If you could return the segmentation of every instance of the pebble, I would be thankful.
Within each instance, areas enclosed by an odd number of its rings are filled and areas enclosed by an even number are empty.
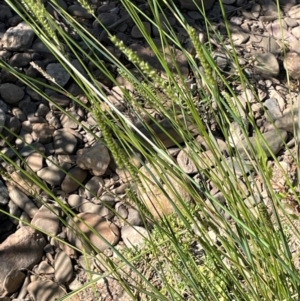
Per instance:
[[[282,115],[282,113],[278,104],[277,100],[274,98],[269,98],[264,102],[264,106],[268,109],[268,113],[270,114],[272,119],[274,120],[280,118]]]
[[[111,245],[113,246],[118,243],[120,237],[120,233],[118,228],[112,223],[108,221],[100,216],[96,214],[90,213],[80,213],[70,222],[70,226],[72,226],[76,223],[81,232],[85,233],[86,236],[96,248],[103,252],[106,249]],[[67,233],[68,241],[75,246],[80,249],[85,248],[89,251],[90,247],[84,243],[84,248],[79,235],[74,233],[69,227]],[[90,230],[93,229],[98,232],[100,236],[97,235]],[[104,241],[101,237],[102,236],[106,241]]]
[[[299,54],[296,52],[288,52],[286,55],[286,56],[283,61],[283,64],[285,69],[290,77],[294,79],[299,79],[300,77],[300,54]]]
[[[20,87],[14,84],[9,83],[5,83],[0,85],[0,94],[4,101],[8,104],[15,104],[19,102],[24,96],[25,93],[24,92]]]
[[[59,212],[58,208],[53,205],[49,204],[45,205],[42,205],[35,214],[31,222],[32,226],[33,225],[42,231],[44,231],[48,235],[55,236],[58,234],[59,230],[59,226],[60,222],[59,217]]]
[[[46,71],[53,80],[50,81],[51,84],[54,84],[53,81],[57,84],[63,87],[66,85],[70,78],[70,75],[63,66],[59,63],[51,63],[47,65],[46,70]]]
[[[42,301],[40,300],[54,301],[63,297],[66,293],[66,291],[62,289],[59,285],[52,281],[46,280],[37,280],[33,282],[32,282],[28,285],[27,290],[29,294],[33,301]]]
[[[87,19],[91,19],[93,16],[83,7],[79,5],[72,5],[68,7],[67,10],[70,14],[70,15],[80,17]]]
[[[7,275],[16,270],[26,269],[30,268],[35,264],[41,261],[43,253],[43,249],[46,244],[44,237],[36,233],[34,229],[25,226],[20,228],[14,233],[9,236],[5,241],[0,244],[0,260],[1,264],[0,283],[0,293],[2,296],[3,290],[3,284]],[[12,256],[12,250],[14,250],[13,255],[15,256]]]
[[[257,155],[256,150],[258,153],[259,149],[257,147],[257,143],[260,143],[259,144],[261,148],[265,152],[268,157],[272,157],[272,153],[275,155],[282,149],[287,138],[287,132],[284,130],[280,129],[278,130],[273,130],[262,134],[263,138],[266,142],[266,143],[261,139],[260,138],[257,142],[257,138],[253,137],[248,138],[250,143],[251,143],[254,150],[254,154],[250,147],[250,145],[244,140],[242,140],[240,145],[237,146],[237,151],[241,157],[245,158],[246,159],[248,158],[248,154],[252,157]]]
[[[131,31],[131,36],[135,38],[143,38],[143,34],[142,33],[138,27],[139,26],[134,25]],[[143,26],[144,24],[144,28],[145,32],[149,35],[151,35],[151,26],[149,22],[142,22]]]
[[[87,176],[87,172],[77,166],[75,166],[69,170],[62,183],[61,182],[61,187],[64,192],[67,193],[71,193],[73,192],[83,183]]]
[[[71,154],[75,153],[76,149],[78,143],[76,137],[67,130],[58,130],[54,132],[53,139],[53,143],[56,155],[57,154]]]
[[[110,162],[110,156],[108,150],[106,146],[100,143],[98,143],[93,146],[89,148],[85,148],[77,152],[77,158],[76,162],[79,167],[83,169],[92,171],[93,174],[97,176],[101,176],[105,173]]]
[[[145,239],[146,241],[150,236],[148,231],[144,228],[139,226],[135,226],[125,225],[124,227],[123,225],[121,232],[121,236],[125,244],[128,248],[134,248],[139,247],[137,248],[142,248],[145,243]]]
[[[34,203],[22,192],[18,189],[16,188],[14,188],[10,190],[9,195],[10,199],[20,208],[24,211],[32,218],[33,218],[36,213],[37,213],[38,209]]]
[[[255,56],[256,63],[254,68],[258,74],[259,74],[265,78],[276,77],[278,76],[279,72],[279,65],[275,55],[269,52],[270,53],[259,54]]]
[[[72,279],[73,275],[73,266],[70,257],[63,251],[61,251],[56,254],[55,259],[54,267],[55,273],[55,278],[58,283],[64,283],[68,282]]]
[[[66,175],[62,168],[61,168],[58,166],[53,165],[51,166],[42,168],[42,169],[37,172],[38,177],[39,177],[47,183],[54,186],[58,186],[61,185],[62,182]]]
[[[25,51],[30,48],[33,41],[34,36],[34,32],[30,26],[26,22],[22,22],[20,23],[14,27],[10,27],[5,33],[1,40],[1,43],[4,49],[11,51]]]

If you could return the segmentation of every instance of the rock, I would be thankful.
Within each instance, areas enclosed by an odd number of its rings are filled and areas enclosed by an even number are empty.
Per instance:
[[[16,53],[10,58],[9,63],[11,66],[16,67],[24,67],[28,65],[31,60],[31,57],[29,53]]]
[[[69,14],[73,16],[80,17],[87,19],[91,19],[93,16],[83,7],[79,5],[70,5],[67,10]]]
[[[1,38],[1,43],[4,49],[11,51],[23,51],[29,49],[33,41],[34,35],[34,33],[31,27],[25,22],[21,22],[15,27],[10,27],[5,33],[2,39]]]
[[[67,130],[56,130],[53,137],[53,142],[56,155],[57,154],[73,154],[76,150],[77,145],[77,141],[76,137]]]
[[[13,271],[23,269],[30,269],[37,263],[41,260],[43,253],[43,249],[46,244],[44,237],[31,228],[26,226],[19,229],[14,233],[7,238],[0,246],[0,260],[1,264],[0,283],[0,296],[3,292],[2,286],[5,280],[5,277]],[[48,300],[46,299],[39,299],[42,300]]]
[[[41,188],[34,183],[30,178],[26,177],[26,175],[18,171],[16,171],[11,174],[11,179],[8,180],[10,186],[18,188],[19,190],[27,195],[35,195],[35,194],[39,195],[41,192]]]
[[[241,157],[247,159],[248,157],[247,153],[252,157],[256,156],[259,150],[261,148],[265,152],[268,157],[272,157],[272,152],[275,156],[282,148],[287,138],[287,133],[285,130],[279,129],[277,130],[272,130],[268,132],[262,134],[264,140],[260,138],[254,137],[250,137],[249,139],[250,145],[246,140],[242,140],[236,148]],[[251,149],[250,144],[252,145],[253,150],[254,148],[254,154]],[[260,148],[259,147],[258,149],[257,144],[259,144]],[[267,149],[270,148],[271,152]],[[266,143],[264,141],[265,139]]]
[[[0,133],[2,132],[3,128],[3,127],[5,124],[6,117],[5,113],[1,108],[0,111]]]
[[[139,247],[137,248],[142,248],[145,243],[145,239],[147,240],[150,236],[149,232],[144,228],[143,227],[126,225],[122,227],[121,232],[121,236],[124,243],[128,248],[134,248]]]
[[[54,274],[55,271],[54,268],[45,261],[41,261],[38,267],[37,272],[37,273],[41,275]]]
[[[100,143],[98,143],[93,146],[89,148],[85,148],[77,152],[77,158],[76,162],[79,167],[86,170],[92,170],[93,174],[97,176],[100,176],[104,174],[107,169],[108,166],[110,161],[110,156],[108,150],[106,146]]]
[[[62,107],[63,108],[68,107],[71,101],[72,100],[65,95],[56,93],[54,93],[50,95],[50,99],[57,105]]]
[[[143,224],[143,221],[141,216],[139,212],[136,210],[132,208],[129,208],[128,211],[128,215],[127,220],[130,225],[135,226],[139,226]]]
[[[0,205],[4,205],[8,204],[9,200],[9,193],[7,188],[1,180],[0,181]]]
[[[24,273],[18,270],[12,270],[5,278],[5,279],[3,283],[3,289],[6,293],[10,294],[15,292],[19,289],[23,282],[26,276]]]
[[[80,213],[68,224],[72,227],[76,229],[75,223],[76,224],[80,232],[84,233],[90,242],[95,245],[95,247],[101,251],[103,251],[108,248],[112,245],[113,246],[118,243],[120,235],[119,230],[114,224],[99,216],[95,214],[91,213]],[[74,233],[72,229],[68,226],[67,233],[67,237],[69,242],[73,245],[80,249],[92,250],[88,243],[84,242],[82,243],[81,239],[80,234]],[[92,229],[100,234],[98,235],[93,233]],[[101,237],[102,236],[106,241],[104,241]],[[81,223],[80,218],[82,221]]]
[[[104,181],[103,178],[97,176],[93,176],[86,184],[85,187],[85,191],[84,193],[87,198],[90,199],[97,196],[97,194],[101,192],[104,185]]]
[[[163,169],[160,173],[164,175],[165,180],[168,184],[164,184],[162,180],[160,180],[160,175],[157,170],[155,170],[153,166],[147,164],[140,169],[140,173],[141,179],[144,189],[138,188],[138,195],[140,199],[155,219],[159,219],[165,215],[169,215],[175,211],[174,206],[176,206],[181,209],[184,209],[180,202],[190,202],[191,198],[190,194],[185,190],[180,181],[176,178],[169,172]],[[159,186],[154,182],[158,180],[161,184],[162,188],[158,187]],[[156,166],[158,170],[162,169]]]
[[[50,185],[57,186],[61,185],[62,182],[66,175],[64,171],[59,166],[51,165],[51,166],[43,168],[37,172],[38,177],[39,177]]]
[[[111,209],[106,206],[99,204],[92,203],[91,201],[87,200],[80,205],[79,210],[81,212],[93,213],[99,215],[100,217],[104,217],[108,219],[112,217],[114,214]]]
[[[64,283],[68,282],[72,279],[73,275],[73,266],[70,258],[64,251],[60,251],[55,257],[54,267],[55,271],[55,279],[56,279],[58,283]]]
[[[68,201],[67,201],[69,205],[72,209],[78,210],[78,209],[83,203],[89,201],[87,200],[83,197],[76,194],[71,194],[70,196],[69,194]]]
[[[198,10],[198,6],[201,9],[204,5],[204,9],[207,10],[211,8],[214,4],[215,0],[179,0],[180,4],[181,4],[181,8],[184,8],[190,10]]]
[[[83,183],[87,176],[87,172],[84,170],[76,166],[75,167],[69,170],[61,185],[62,190],[66,193],[70,193],[73,192]]]
[[[43,165],[43,155],[37,152],[31,154],[26,158],[26,162],[28,165],[26,167],[27,170],[33,170],[31,171],[36,172],[42,169]]]
[[[288,16],[294,19],[300,19],[300,5],[296,5],[291,9],[287,12],[287,14]]]
[[[249,174],[253,169],[253,164],[250,162],[234,157],[228,157],[230,158],[226,158],[226,160],[222,162],[224,169],[226,170],[230,169],[232,173],[238,177],[240,177],[246,174]]]
[[[294,108],[296,109],[290,110],[292,109],[288,109],[283,112],[283,116],[275,121],[275,127],[281,129],[285,130],[291,133],[297,132],[298,128],[297,123],[298,125],[298,109]]]
[[[2,83],[4,84],[0,84],[0,94],[4,101],[9,104],[14,104],[19,102],[24,96],[24,91],[18,86],[14,84],[8,83]]]
[[[288,76],[292,77],[294,79],[299,79],[300,77],[300,54],[299,54],[295,52],[288,52],[286,55],[286,56],[283,61],[284,68],[285,68],[288,74]]]
[[[47,204],[47,208],[45,204],[41,206],[34,216],[31,222],[32,226],[33,225],[42,231],[43,231],[49,235],[55,236],[58,234],[60,221],[59,218],[59,212],[58,208],[53,205],[49,204]]]
[[[131,36],[134,38],[142,38],[144,37],[142,32],[139,29],[137,25],[134,25],[131,31]],[[142,22],[142,23],[144,26],[145,31],[150,35],[151,33],[151,26],[149,22]]]
[[[32,300],[37,301],[45,300],[50,301],[54,301],[63,297],[66,293],[59,285],[52,281],[42,280],[38,280],[33,282],[28,285],[27,290]]]
[[[64,67],[59,63],[51,63],[47,65],[46,69],[46,73],[48,73],[53,79],[57,84],[63,87],[66,85],[70,78],[70,75]],[[50,83],[54,84],[51,82],[50,82]]]
[[[277,100],[274,98],[269,98],[264,102],[264,106],[268,109],[268,113],[270,114],[272,119],[275,120],[281,117],[282,115],[282,113],[278,104]]]
[[[177,71],[174,65],[174,58],[182,76],[188,76],[189,71],[187,59],[186,55],[182,54],[184,53],[178,49],[172,50],[171,49],[166,47],[166,48],[161,50],[165,53],[165,58],[168,64],[168,66],[171,72],[177,73]],[[165,71],[161,64],[154,53],[150,47],[145,47],[139,44],[135,43],[130,45],[129,48],[136,52],[139,57],[144,61],[148,63],[151,67],[158,70],[158,71],[165,72]],[[173,53],[169,52],[173,51]]]
[[[188,149],[184,149],[179,152],[179,153],[177,157],[177,161],[180,168],[188,174],[192,174],[198,172],[199,169],[206,169],[212,167],[215,163],[216,157],[215,159],[216,154],[213,154],[212,151],[208,150],[208,151],[201,152],[197,154],[188,153]]]
[[[9,196],[14,203],[25,212],[32,218],[33,218],[36,213],[37,213],[38,209],[34,203],[22,192],[18,189],[16,188],[10,189]]]
[[[265,53],[263,54],[257,54],[255,57],[255,64],[254,69],[256,73],[264,77],[264,78],[277,77],[279,73],[279,65],[277,60],[273,53]]]
[[[34,140],[43,144],[45,144],[49,143],[52,139],[53,134],[55,130],[55,128],[46,123],[34,123],[32,127],[32,136]]]
[[[235,30],[234,32],[233,30],[231,37],[232,35],[232,40],[234,45],[238,45],[237,46],[247,42],[249,40],[250,36],[249,34],[241,30]]]

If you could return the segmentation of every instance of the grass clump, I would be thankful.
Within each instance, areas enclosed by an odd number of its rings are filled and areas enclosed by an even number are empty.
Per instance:
[[[182,14],[173,2],[147,1],[147,13],[131,1],[121,1],[129,16],[143,34],[145,40],[159,64],[159,69],[143,60],[105,27],[103,32],[110,38],[105,41],[98,40],[54,1],[49,2],[63,20],[79,37],[81,44],[64,31],[45,9],[41,2],[23,1],[17,5],[12,1],[6,0],[8,4],[31,25],[36,34],[70,75],[87,99],[86,104],[44,74],[49,83],[42,80],[31,79],[1,60],[0,67],[11,73],[68,117],[80,124],[68,111],[54,103],[44,90],[48,89],[66,95],[79,107],[94,118],[101,135],[96,135],[91,128],[83,127],[97,141],[106,144],[118,169],[125,171],[127,177],[122,183],[129,184],[124,203],[139,210],[145,228],[149,234],[143,247],[122,251],[111,245],[111,249],[118,261],[102,254],[106,263],[104,271],[97,272],[100,280],[111,275],[118,280],[132,300],[298,300],[299,280],[298,267],[292,254],[290,239],[300,238],[296,218],[284,213],[281,195],[277,193],[272,184],[272,174],[269,170],[270,157],[276,166],[281,165],[268,146],[264,147],[265,139],[257,126],[249,102],[244,109],[235,94],[232,81],[214,62],[211,43],[200,43],[195,29],[187,25]],[[14,146],[7,143],[19,158],[20,163],[16,164],[5,155],[1,156],[4,161],[26,175],[60,206],[65,217],[71,218],[78,213],[61,201],[48,186],[25,169],[26,161]],[[174,16],[193,44],[196,56],[188,52],[167,20],[163,23],[159,20],[166,10]],[[235,79],[242,87],[256,93],[239,64],[234,48],[229,52],[225,46],[223,49],[236,67]],[[218,37],[220,45],[225,43],[202,11],[208,36]],[[155,43],[143,24],[146,19],[158,29],[159,43]],[[286,184],[294,202],[298,202],[298,196],[286,172]],[[182,164],[170,154],[169,145],[176,147],[186,162]],[[186,74],[175,56],[178,51],[183,55],[190,72]],[[85,72],[85,76],[71,64],[70,58],[76,58]],[[112,102],[112,87],[117,87],[122,97]],[[224,9],[221,5],[230,45],[233,45]],[[117,76],[131,85],[134,89],[128,90],[116,80]],[[125,224],[134,227],[113,208],[109,208]],[[88,3],[84,1],[78,1],[91,14],[97,19]],[[256,137],[256,146],[251,142],[248,134],[249,126]],[[159,209],[164,200],[168,205],[168,216]],[[121,51],[125,59],[116,57],[110,47]],[[80,290],[96,285],[97,281],[91,277],[89,283]],[[92,247],[92,255],[96,261],[98,249]],[[242,142],[245,151],[238,150],[237,145]],[[132,162],[132,155],[138,155],[138,162]],[[66,219],[61,217],[61,221],[67,227]],[[194,171],[188,173],[186,165]],[[128,269],[134,272],[134,277],[129,273]],[[265,186],[264,192],[258,186]],[[88,257],[87,251],[81,250]]]

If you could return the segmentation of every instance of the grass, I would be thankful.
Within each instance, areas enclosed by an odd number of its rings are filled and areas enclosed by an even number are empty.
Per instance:
[[[74,18],[52,1],[50,3],[68,26],[73,29],[84,43],[79,43],[59,26],[39,2],[27,0],[20,2],[6,0],[8,4],[31,25],[35,33],[67,71],[86,96],[89,102],[85,105],[76,97],[50,79],[43,69],[41,75],[49,81],[45,81],[30,78],[4,61],[0,61],[0,67],[8,71],[58,109],[79,124],[68,112],[54,103],[44,92],[46,88],[68,96],[77,105],[93,115],[102,134],[100,138],[89,128],[83,127],[85,131],[107,146],[118,168],[127,170],[136,189],[132,185],[126,193],[127,199],[142,215],[146,229],[151,234],[143,247],[120,251],[117,247],[110,247],[117,261],[107,256],[96,257],[98,250],[81,234],[88,247],[77,251],[87,257],[91,255],[105,267],[104,272],[92,277],[95,272],[90,271],[90,281],[82,288],[65,296],[62,300],[67,300],[81,290],[92,287],[97,301],[96,282],[110,276],[118,280],[132,300],[299,300],[299,274],[297,262],[297,250],[292,250],[291,240],[299,240],[298,216],[286,212],[284,200],[288,198],[298,205],[297,188],[280,165],[276,156],[268,151],[268,146],[263,148],[264,138],[256,124],[249,101],[244,108],[235,94],[232,78],[218,68],[213,57],[213,45],[209,42],[200,44],[196,31],[187,24],[180,10],[172,1],[147,1],[151,16],[130,1],[120,1],[142,34],[147,44],[152,50],[160,66],[160,72],[141,59],[113,35],[114,31],[104,28],[103,40],[98,41]],[[256,88],[251,84],[239,62],[224,9],[221,5],[226,30],[231,51],[226,47],[224,38],[217,33],[201,8],[208,37],[214,36],[235,66],[235,81],[245,90],[250,89],[259,103]],[[13,144],[1,135],[21,163],[17,163],[3,154],[1,158],[32,181],[60,206],[66,216],[71,218],[77,213],[67,206],[53,193],[52,189],[26,168],[27,164]],[[174,145],[186,154],[201,176],[196,179],[193,174],[188,174],[172,159],[163,143],[158,138],[150,123],[157,124],[159,131],[172,140]],[[107,82],[119,87],[131,116],[141,122],[140,128],[108,99],[107,87],[99,82],[95,71],[100,72]],[[197,59],[187,51],[168,21],[162,22],[159,14],[164,15],[167,9],[186,32],[193,44]],[[273,187],[270,161],[274,163],[283,173],[286,184],[280,193]],[[181,71],[181,67],[176,61],[176,49],[182,52],[191,71],[192,89],[188,85],[189,80]],[[173,213],[166,216],[155,211],[145,195],[158,207],[162,199],[169,203]],[[170,127],[180,139],[174,140],[167,129],[160,125],[150,110],[169,122]],[[147,21],[157,28],[159,47],[145,28],[142,21]],[[249,148],[243,156],[234,148],[243,136]],[[115,80],[118,73],[134,87],[133,92],[127,90]],[[130,161],[130,156],[137,153],[141,154],[142,170]],[[83,76],[70,62],[70,58],[77,58],[87,75]],[[120,59],[106,47],[107,42],[121,51],[126,60]],[[240,176],[228,166],[233,159],[242,171]],[[248,132],[249,125],[257,138],[255,145],[251,145]],[[190,125],[203,137],[201,144],[195,138]],[[233,121],[241,135],[233,138],[234,131],[230,131]],[[225,153],[217,139],[217,135],[223,139],[227,149]],[[211,160],[203,160],[203,151],[210,151]],[[44,203],[38,195],[32,195],[36,203]],[[290,153],[298,169],[297,156]],[[88,3],[82,0],[80,4],[88,9]],[[212,194],[210,187],[214,187],[219,194]],[[3,170],[2,176],[9,179],[9,174]],[[265,187],[264,193],[258,188],[259,184]],[[107,106],[108,110],[103,110],[103,104]],[[161,99],[168,99],[166,105]],[[65,219],[60,220],[67,226]],[[244,186],[247,192],[242,193]]]

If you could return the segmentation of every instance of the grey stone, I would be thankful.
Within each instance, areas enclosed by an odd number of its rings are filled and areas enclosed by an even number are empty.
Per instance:
[[[24,96],[24,91],[18,86],[14,84],[8,83],[4,83],[0,85],[0,94],[4,101],[9,104],[14,104],[19,102]]]
[[[83,183],[87,176],[87,172],[84,170],[76,166],[75,167],[69,170],[61,185],[62,190],[66,193],[72,193]]]
[[[83,202],[79,208],[80,213],[81,212],[97,214],[99,216],[104,218],[109,219],[112,217],[113,217],[114,213],[106,206],[99,204],[92,203],[91,201],[85,200],[87,201]]]
[[[144,37],[142,33],[139,29],[137,25],[134,25],[131,31],[131,36],[134,38],[142,38]],[[151,33],[151,26],[149,22],[143,22],[142,25],[143,23],[146,32],[150,35]]]
[[[89,19],[91,19],[93,16],[89,13],[88,12],[85,8],[79,5],[70,5],[67,10],[70,14],[70,15],[84,18]]]
[[[56,130],[53,137],[53,142],[56,155],[57,154],[72,154],[75,152],[77,145],[77,140],[75,136],[68,131],[66,130]]]
[[[54,268],[45,261],[41,261],[38,267],[37,272],[37,273],[41,275],[50,274],[54,274]]]
[[[1,108],[0,110],[0,134],[2,131],[3,127],[5,124],[6,117],[5,113]]]
[[[39,177],[49,184],[55,186],[60,186],[66,174],[64,172],[61,168],[54,165],[51,166],[43,168],[37,172],[38,177]]]
[[[287,133],[285,130],[279,129],[277,130],[272,130],[262,134],[264,140],[260,138],[252,137],[249,138],[249,144],[247,140],[242,140],[240,144],[237,147],[237,151],[240,155],[240,156],[244,158],[248,158],[248,154],[252,157],[256,156],[258,151],[261,148],[266,154],[268,157],[272,157],[272,153],[275,155],[282,149],[287,138]],[[259,149],[257,146],[257,144],[261,145]],[[254,151],[254,154],[251,148],[251,144]],[[263,141],[265,140],[266,142]]]
[[[211,8],[214,4],[215,0],[179,0],[180,3],[182,8],[185,8],[189,10],[198,10],[198,6],[201,10],[204,5],[204,9],[207,10]]]
[[[31,59],[31,57],[29,53],[16,53],[10,58],[9,63],[11,66],[16,67],[24,67],[28,65]]]
[[[142,248],[145,243],[145,240],[149,238],[149,233],[144,227],[126,225],[122,227],[121,232],[121,236],[124,243],[128,248],[135,248],[137,247]]]
[[[238,45],[237,46],[247,42],[249,40],[250,36],[249,34],[241,30],[236,31],[238,30],[232,32],[232,40],[234,45]]]
[[[254,70],[259,74],[265,78],[276,77],[278,76],[279,72],[279,65],[277,60],[274,54],[270,53],[265,53],[263,54],[257,54],[255,57],[256,63],[254,67]]]
[[[298,128],[297,124],[298,122],[298,109],[294,108],[296,109],[290,110],[292,109],[288,109],[283,112],[283,116],[275,121],[275,127],[281,129],[285,130],[293,134],[295,129],[297,133]]]
[[[1,45],[2,43],[4,49],[11,51],[23,51],[29,49],[32,43],[34,37],[34,33],[30,26],[25,22],[21,22],[15,27],[10,27],[5,33],[2,39],[1,40]]]
[[[59,106],[63,107],[64,108],[68,106],[69,106],[70,102],[71,102],[70,98],[69,98],[65,95],[56,93],[52,93],[50,96],[50,98],[53,102]]]
[[[13,216],[17,218],[19,218],[20,217],[22,212],[21,211],[19,207],[11,200],[10,200],[7,206],[8,208],[8,212]],[[10,221],[16,225],[20,222],[16,219],[12,217],[9,217]]]
[[[59,63],[49,63],[46,68],[46,72],[54,79],[57,84],[63,87],[66,85],[70,78],[70,75],[63,66]]]
[[[32,218],[33,218],[36,213],[37,213],[38,209],[32,201],[28,198],[26,194],[22,192],[17,188],[10,189],[9,196],[14,203],[20,208],[24,211]]]
[[[133,208],[129,208],[128,211],[128,215],[127,220],[129,224],[134,226],[138,226],[142,225],[143,221],[142,222],[142,218],[139,212]]]
[[[276,99],[274,98],[269,98],[264,102],[264,106],[268,109],[268,113],[270,114],[272,119],[274,120],[280,118],[282,116],[282,112],[281,111],[278,103]]]
[[[42,169],[43,165],[43,159],[44,161],[43,155],[37,152],[33,152],[35,153],[31,153],[26,159],[26,163],[29,165],[26,165],[26,170],[36,172]]]
[[[74,209],[78,210],[78,209],[83,203],[89,201],[83,197],[80,196],[76,194],[71,194],[70,196],[69,194],[68,201],[67,201],[69,205],[72,209]]]
[[[46,123],[35,123],[32,127],[32,136],[34,140],[43,144],[45,144],[49,143],[52,139],[53,134],[55,130],[54,127],[53,127]]]
[[[98,192],[100,192],[99,190],[104,186],[104,182],[103,178],[102,178],[98,176],[94,176],[86,183],[85,187],[85,191],[84,193],[87,198],[90,199],[97,196]]]
[[[60,224],[59,216],[59,212],[58,208],[53,205],[49,204],[46,205],[42,205],[36,213],[33,218],[31,222],[31,224],[38,228],[39,229],[43,232],[44,231],[48,235],[55,236],[58,234],[59,230],[59,222]]]
[[[294,79],[300,79],[300,54],[299,54],[296,52],[288,52],[284,58],[283,63],[285,69],[290,77]]]
[[[19,289],[23,282],[26,276],[24,273],[18,270],[12,270],[8,275],[7,274],[3,283],[3,289],[4,289],[6,293],[10,294],[15,292]]]
[[[28,285],[27,290],[32,300],[37,301],[45,300],[50,301],[54,301],[62,297],[67,293],[59,285],[52,281],[42,280],[39,280],[32,282]]]
[[[120,233],[118,228],[112,223],[103,218],[96,214],[90,213],[79,213],[73,220],[69,222],[70,227],[67,228],[67,237],[69,242],[73,245],[80,249],[84,248],[88,251],[91,250],[90,244],[84,241],[80,234],[71,229],[75,229],[78,227],[80,232],[85,233],[85,235],[88,239],[95,247],[101,251],[103,251],[111,246],[113,246],[119,242]],[[95,230],[98,235],[94,233]]]
[[[105,145],[101,144],[102,143],[98,143],[93,146],[92,147],[83,149],[77,152],[77,158],[76,162],[79,167],[83,169],[90,170],[92,170],[93,174],[97,176],[100,176],[104,174],[107,169],[108,166],[110,161],[110,156],[108,150]]]
[[[8,204],[9,200],[9,195],[7,187],[5,186],[2,180],[0,180],[0,205],[4,205]]]
[[[71,280],[71,279],[73,275],[73,266],[70,258],[64,251],[60,251],[60,252],[56,254],[54,264],[55,274],[55,278],[58,282],[59,283],[65,283]]]
[[[253,169],[253,164],[242,159],[239,159],[235,157],[229,157],[231,158],[226,158],[225,162],[222,161],[223,167],[224,165],[225,170],[230,169],[231,172],[235,175],[239,177],[244,176],[242,175],[249,174]]]
[[[26,269],[30,269],[37,263],[41,260],[43,253],[43,249],[46,244],[45,239],[33,229],[29,227],[24,226],[19,229],[13,234],[8,237],[0,246],[0,260],[1,264],[0,283],[0,294],[4,293],[3,292],[3,285],[6,276],[10,273],[15,270]],[[48,300],[46,299],[38,299],[41,300]]]

